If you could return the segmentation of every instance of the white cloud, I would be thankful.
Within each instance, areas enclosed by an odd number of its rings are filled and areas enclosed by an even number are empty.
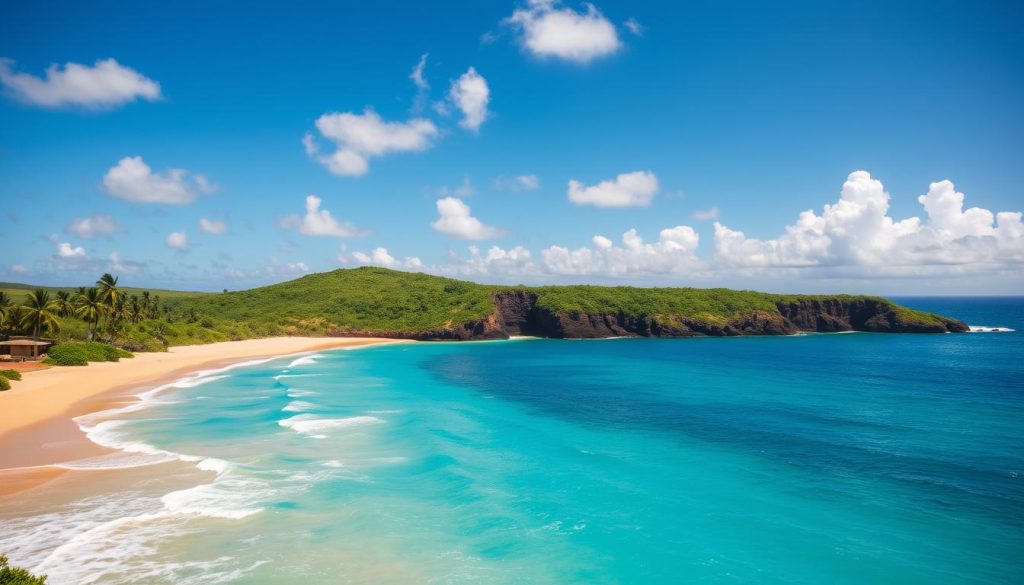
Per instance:
[[[956,192],[951,181],[932,182],[928,192],[918,198],[927,215],[927,221],[912,217],[898,221],[888,215],[890,197],[881,182],[864,170],[849,174],[836,204],[825,205],[821,216],[810,210],[802,212],[796,222],[786,227],[784,233],[775,239],[763,240],[748,237],[719,223],[715,223],[715,259],[722,265],[737,267],[856,267],[861,276],[881,275],[894,267],[962,266],[976,268],[984,266],[1016,264],[1024,262],[1024,229],[1021,212],[1001,212],[996,214],[981,208],[963,209],[964,194]]]
[[[417,257],[406,257],[400,260],[391,255],[385,247],[377,247],[368,254],[358,251],[351,253],[351,259],[356,263],[364,265],[372,265],[390,268],[419,269],[424,266],[421,260]],[[343,246],[338,256],[339,263],[347,264],[351,261]]]
[[[54,63],[47,68],[45,79],[25,73],[17,73],[12,70],[13,60],[0,59],[0,82],[15,99],[29,104],[50,108],[73,106],[92,108],[113,107],[139,99],[156,100],[162,98],[159,84],[131,69],[118,64],[114,59],[98,60],[93,67],[69,62],[62,67]]]
[[[165,244],[168,247],[183,252],[189,251],[189,247],[187,239],[187,235],[183,232],[172,232],[166,237]]]
[[[410,78],[418,89],[423,90],[429,90],[430,87],[424,75],[424,71],[429,54],[424,52],[410,74]]]
[[[464,175],[462,182],[457,186],[453,188],[446,186],[441,187],[438,191],[438,195],[445,197],[451,196],[456,197],[467,197],[475,194],[475,190],[468,175]]]
[[[140,156],[122,158],[117,165],[109,170],[104,177],[102,184],[104,189],[109,195],[128,201],[140,203],[159,203],[185,205],[193,202],[200,193],[211,193],[215,188],[201,175],[192,174],[182,169],[170,169],[162,173],[153,173],[151,169]]]
[[[633,35],[638,36],[642,36],[644,31],[643,26],[634,18],[628,18],[623,24]]]
[[[26,266],[19,264],[11,265],[10,270],[12,273],[19,274],[24,274],[30,272]]]
[[[409,76],[417,88],[417,93],[414,99],[412,110],[415,114],[423,111],[425,107],[430,86],[425,76],[425,69],[429,53],[423,53]]]
[[[495,245],[483,252],[476,246],[469,246],[469,256],[465,260],[454,257],[454,262],[442,268],[441,272],[448,274],[467,276],[492,276],[498,278],[504,278],[510,276],[530,276],[537,273],[537,268],[532,258],[530,251],[521,246],[505,249]]]
[[[308,236],[352,237],[366,234],[350,222],[338,222],[327,209],[320,210],[322,199],[314,195],[308,195],[305,200],[306,215],[302,217],[293,214],[281,219],[279,225],[286,229],[297,229],[300,234]]]
[[[494,185],[496,189],[501,190],[513,191],[513,192],[522,190],[531,191],[539,189],[540,185],[539,177],[533,174],[525,174],[512,177],[499,177],[494,180]]]
[[[531,0],[527,6],[515,10],[505,22],[518,30],[523,48],[533,55],[542,58],[552,57],[585,65],[596,58],[613,54],[622,47],[616,27],[591,4],[585,4],[586,11],[581,13],[568,8],[560,8],[558,0]]]
[[[454,197],[445,197],[435,202],[440,218],[431,224],[434,229],[445,234],[459,239],[476,240],[490,239],[499,237],[504,234],[500,229],[486,225],[471,215],[470,207],[461,200]]]
[[[614,180],[607,180],[593,186],[587,186],[576,180],[570,180],[568,184],[568,200],[576,204],[583,205],[592,205],[600,207],[615,207],[648,206],[658,191],[659,187],[657,177],[651,172],[638,171],[630,173],[619,174]]]
[[[688,273],[703,266],[695,254],[699,241],[699,235],[690,226],[678,226],[661,230],[658,241],[650,244],[644,242],[635,229],[630,229],[622,235],[622,246],[616,246],[609,238],[599,235],[592,239],[593,247],[573,250],[558,246],[553,246],[541,251],[544,271],[561,275],[583,275],[588,274],[613,276],[682,273]]]
[[[109,272],[117,274],[137,274],[145,268],[145,264],[138,262],[122,259],[117,252],[112,252],[109,257],[109,261],[107,269]]]
[[[699,210],[695,211],[692,215],[693,219],[701,221],[705,221],[712,220],[718,218],[720,210],[717,206],[714,206],[705,210]]]
[[[485,78],[478,74],[474,68],[470,67],[465,73],[452,83],[449,93],[449,98],[452,102],[463,114],[463,119],[459,122],[462,127],[476,133],[488,116],[488,106],[490,99],[490,91]]]
[[[86,252],[82,246],[73,247],[70,243],[64,242],[57,245],[57,254],[60,258],[64,259],[85,258]]]
[[[422,118],[415,118],[405,122],[385,122],[374,110],[368,109],[361,114],[347,113],[334,113],[321,115],[314,124],[323,137],[335,143],[336,151],[330,154],[321,154],[315,139],[309,132],[302,138],[306,153],[317,160],[333,173],[344,176],[360,176],[369,172],[369,158],[395,152],[412,152],[427,150],[439,133],[433,122]]]
[[[222,235],[228,232],[227,222],[215,220],[209,220],[205,218],[200,218],[198,221],[198,225],[201,231],[208,234],[217,235]]]
[[[69,222],[65,228],[65,232],[83,239],[92,239],[99,236],[109,235],[119,231],[120,227],[111,215],[103,214],[95,214],[91,216],[80,218],[74,218]]]

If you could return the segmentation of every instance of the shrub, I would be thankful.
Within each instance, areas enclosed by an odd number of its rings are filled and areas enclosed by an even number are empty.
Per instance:
[[[78,366],[87,365],[88,362],[117,361],[122,357],[133,357],[131,353],[107,344],[96,342],[72,342],[56,345],[50,351],[46,363],[65,366]]]
[[[46,575],[34,576],[24,569],[9,566],[7,555],[0,555],[0,584],[5,585],[45,585],[47,579]]]
[[[0,370],[0,375],[10,380],[21,380],[22,378],[21,374],[19,371],[11,369]]]
[[[0,375],[0,391],[4,391],[9,390],[11,386],[9,380],[4,376]],[[1,579],[0,583],[4,583]]]

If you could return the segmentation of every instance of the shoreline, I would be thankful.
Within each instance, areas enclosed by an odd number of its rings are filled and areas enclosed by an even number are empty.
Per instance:
[[[251,361],[329,350],[408,342],[404,340],[352,337],[274,337],[258,339],[172,347],[166,352],[140,353],[117,362],[95,362],[85,366],[54,367],[27,372],[11,389],[0,394],[0,497],[5,497],[46,483],[70,471],[60,465],[75,460],[107,454],[116,451],[92,442],[74,420],[75,417],[129,405],[139,400],[135,392],[168,384],[199,371],[225,368]]]

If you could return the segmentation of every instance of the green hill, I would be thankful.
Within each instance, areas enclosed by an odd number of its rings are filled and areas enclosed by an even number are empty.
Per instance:
[[[430,275],[364,267],[308,275],[292,281],[244,291],[175,299],[172,306],[177,310],[209,317],[313,333],[346,334],[379,334],[428,338],[490,338],[525,332],[560,337],[599,337],[611,335],[673,336],[790,333],[799,330],[947,331],[961,328],[952,320],[902,307],[878,297],[839,295],[785,295],[724,289],[614,287],[584,286],[507,287],[479,284]]]
[[[485,285],[425,274],[366,267],[306,275],[296,280],[238,292],[208,293],[149,291],[160,298],[159,308],[104,317],[95,325],[69,314],[61,316],[59,330],[50,333],[59,340],[83,340],[95,329],[94,338],[134,351],[157,350],[169,346],[278,335],[352,335],[398,337],[431,340],[499,339],[514,335],[577,338],[624,336],[667,337],[792,334],[801,331],[948,332],[968,329],[959,321],[906,308],[879,297],[840,295],[785,295],[724,289],[569,286],[517,287]],[[1,284],[19,304],[32,286]],[[123,288],[127,295],[141,295],[142,289]],[[16,325],[10,331],[24,334]],[[50,291],[74,289],[54,287]]]

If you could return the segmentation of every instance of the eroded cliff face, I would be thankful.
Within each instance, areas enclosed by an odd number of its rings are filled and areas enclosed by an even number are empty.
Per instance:
[[[719,323],[668,316],[635,317],[619,313],[588,314],[584,313],[557,314],[537,306],[537,294],[529,291],[498,291],[494,296],[496,322],[490,333],[500,330],[509,336],[522,335],[557,338],[601,338],[621,336],[673,337],[759,335],[788,335],[803,331],[813,332],[864,331],[887,332],[960,332],[968,329],[964,323],[941,318],[935,323],[909,322],[902,318],[894,306],[883,301],[870,299],[860,300],[833,299],[777,303],[778,312],[758,311]]]
[[[961,322],[939,317],[925,321],[907,321],[895,305],[878,299],[809,299],[777,302],[777,311],[757,311],[718,323],[669,315],[661,316],[633,317],[622,313],[578,313],[558,314],[539,306],[537,293],[523,290],[497,291],[493,296],[494,312],[484,319],[418,332],[333,332],[338,335],[359,335],[426,340],[472,340],[505,339],[512,336],[530,336],[554,338],[675,337],[761,335],[790,335],[799,332],[829,332],[852,331],[935,333],[968,331],[968,326]]]

